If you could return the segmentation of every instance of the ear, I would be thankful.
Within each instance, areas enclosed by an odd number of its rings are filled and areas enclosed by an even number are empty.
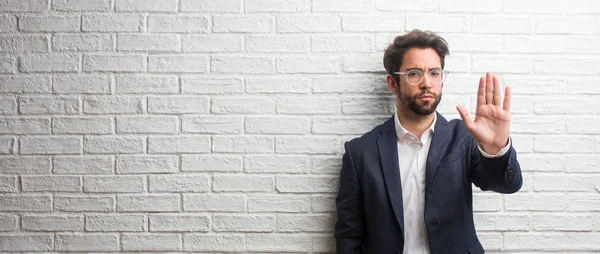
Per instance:
[[[392,75],[388,74],[386,77],[386,79],[388,87],[393,94],[396,95],[398,94],[399,85],[394,79]]]

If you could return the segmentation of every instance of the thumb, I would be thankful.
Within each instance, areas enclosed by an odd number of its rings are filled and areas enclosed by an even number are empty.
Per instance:
[[[466,128],[467,126],[467,129],[471,129],[472,125],[474,124],[469,114],[467,109],[460,105],[459,104],[456,108],[460,115],[465,125]]]

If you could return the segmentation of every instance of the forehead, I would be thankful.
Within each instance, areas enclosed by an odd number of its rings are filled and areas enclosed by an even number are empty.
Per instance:
[[[434,49],[430,48],[409,48],[405,53],[403,57],[403,61],[401,67],[400,65],[400,70],[403,70],[411,68],[429,69],[434,68],[441,68],[441,62],[440,58]]]

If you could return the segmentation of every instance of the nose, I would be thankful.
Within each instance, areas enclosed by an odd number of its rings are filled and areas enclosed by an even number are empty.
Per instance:
[[[420,88],[423,89],[428,89],[432,88],[433,84],[432,85],[431,79],[428,73],[424,73],[421,83],[419,85]]]

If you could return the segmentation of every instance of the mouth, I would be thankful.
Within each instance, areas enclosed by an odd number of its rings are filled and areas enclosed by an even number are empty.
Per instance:
[[[422,95],[418,98],[423,99],[433,99],[434,97],[434,96],[429,94],[426,94]]]

